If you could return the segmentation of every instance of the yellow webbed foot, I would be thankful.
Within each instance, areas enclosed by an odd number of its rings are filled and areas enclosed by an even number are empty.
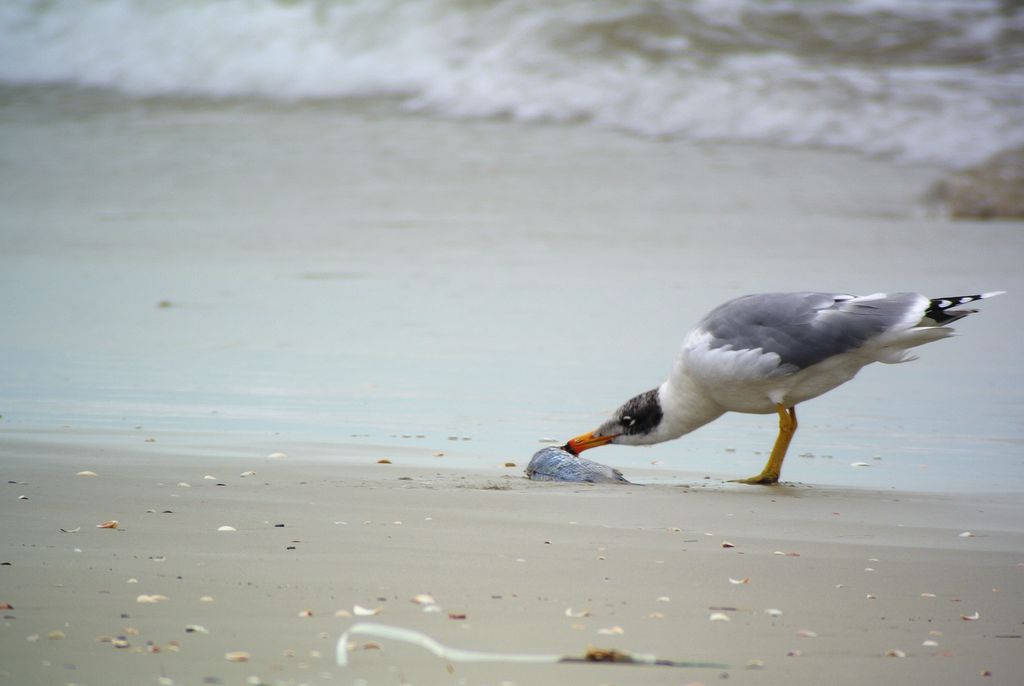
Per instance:
[[[779,474],[775,473],[762,473],[758,475],[744,479],[729,480],[730,483],[739,483],[753,485],[773,485],[778,483],[779,479]]]

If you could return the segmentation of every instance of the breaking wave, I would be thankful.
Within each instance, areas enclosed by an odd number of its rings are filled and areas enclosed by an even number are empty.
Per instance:
[[[898,159],[962,167],[1024,144],[1024,5],[1006,0],[603,0],[227,0],[9,0],[0,7],[0,83],[19,86],[68,85],[115,90],[129,95],[192,98],[263,98],[275,100],[393,98],[410,110],[454,117],[507,117],[526,122],[586,122],[647,136],[834,147]]]

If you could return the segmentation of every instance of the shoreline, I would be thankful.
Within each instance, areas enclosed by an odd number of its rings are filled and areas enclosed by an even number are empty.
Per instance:
[[[464,473],[483,478],[526,478],[524,471],[533,453],[556,443],[538,440],[518,456],[511,457],[503,452],[486,458],[480,454],[487,451],[472,442],[453,442],[422,437],[405,439],[395,436],[391,441],[355,440],[343,441],[303,440],[239,432],[146,431],[142,429],[111,430],[104,428],[87,429],[66,427],[63,431],[39,427],[15,429],[7,428],[0,433],[0,455],[10,455],[24,449],[36,454],[61,453],[72,446],[87,451],[94,464],[119,467],[152,458],[180,460],[187,464],[213,460],[242,468],[250,464],[274,463],[274,454],[310,467],[334,469],[390,467],[421,472]],[[683,460],[671,465],[645,459],[641,451],[625,449],[588,458],[622,471],[632,485],[674,486],[745,491],[750,487],[728,483],[743,475],[725,463],[714,469],[687,469]],[[805,457],[791,454],[779,488],[806,489],[929,496],[957,495],[1019,497],[1019,489],[985,487],[969,482],[959,490],[946,487],[910,488],[884,484],[884,474],[867,483],[787,478],[794,464]],[[947,484],[955,479],[954,472],[940,480]]]
[[[360,620],[414,629],[452,647],[499,652],[581,653],[588,645],[656,655],[666,659],[722,662],[735,683],[820,683],[822,669],[837,674],[835,682],[970,683],[988,670],[984,683],[1013,684],[1018,668],[1024,574],[1024,509],[1015,497],[923,494],[802,487],[732,489],[686,485],[626,486],[533,482],[493,470],[478,472],[393,465],[333,465],[294,458],[186,457],[158,452],[130,461],[111,449],[103,461],[85,445],[41,448],[5,445],[2,515],[8,532],[0,549],[3,601],[9,603],[0,638],[0,683],[66,684],[213,683],[393,683],[399,674],[414,684],[506,682],[524,684],[679,683],[680,671],[612,665],[453,664],[454,672],[424,650],[384,640],[361,640],[346,669],[334,666],[334,644],[345,629]],[[441,611],[427,612],[410,598],[429,593]],[[720,678],[715,670],[684,672],[692,683]],[[223,656],[246,650],[250,661],[235,665]],[[101,636],[124,637],[128,648],[97,641]],[[108,519],[118,519],[117,531],[95,528]],[[166,601],[138,602],[139,595],[167,596]]]

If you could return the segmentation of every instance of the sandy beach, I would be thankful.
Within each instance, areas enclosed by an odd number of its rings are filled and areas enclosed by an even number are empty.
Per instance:
[[[499,464],[470,471],[410,466],[429,457],[401,449],[386,451],[287,445],[237,446],[246,457],[180,454],[171,435],[150,444],[137,435],[118,447],[97,448],[87,442],[4,439],[1,517],[5,523],[1,559],[3,618],[0,657],[2,684],[712,684],[920,683],[1018,684],[1024,628],[1024,513],[1016,493],[967,496],[805,486],[743,487],[682,473],[676,485],[608,486],[531,482]],[[335,666],[335,641],[359,620],[413,629],[452,647],[487,651],[582,655],[590,646],[657,655],[661,659],[721,663],[722,668],[445,662],[422,649],[383,639],[354,637],[349,667]],[[436,611],[412,600],[422,593],[432,597]],[[229,662],[224,655],[241,650],[247,662]],[[95,527],[113,518],[116,530]]]

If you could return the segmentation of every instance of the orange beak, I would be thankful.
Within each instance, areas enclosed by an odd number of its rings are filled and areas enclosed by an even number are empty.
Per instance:
[[[616,435],[596,436],[593,431],[570,439],[563,448],[574,455],[578,455],[583,451],[588,449],[605,445],[613,441]]]

